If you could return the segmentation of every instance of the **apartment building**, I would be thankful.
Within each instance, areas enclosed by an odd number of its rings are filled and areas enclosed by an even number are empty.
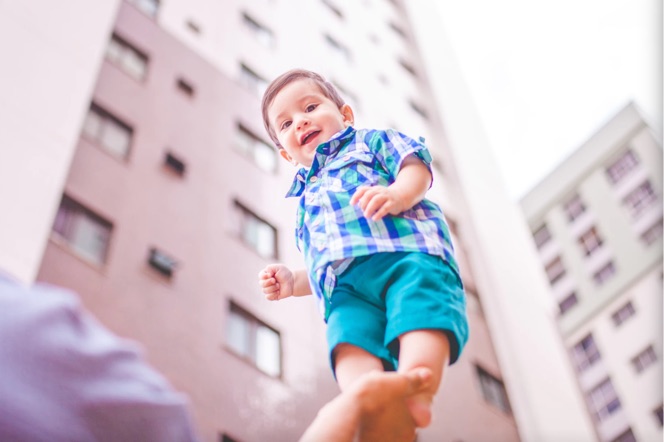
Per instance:
[[[408,18],[427,11],[399,1],[303,1],[253,0],[225,2],[169,0],[108,1],[93,13],[78,0],[70,0],[66,8],[2,3],[5,43],[16,34],[30,43],[31,64],[18,64],[12,88],[2,87],[13,118],[0,124],[10,143],[27,148],[0,151],[0,164],[10,164],[11,173],[0,177],[6,189],[29,182],[30,194],[2,193],[10,218],[3,218],[3,268],[28,283],[35,280],[66,286],[79,293],[85,306],[113,331],[142,343],[149,361],[188,397],[203,441],[295,441],[322,405],[337,393],[327,362],[323,325],[311,299],[266,303],[256,284],[256,274],[267,262],[280,261],[297,267],[303,264],[292,237],[295,202],[283,198],[295,171],[278,157],[265,136],[259,116],[260,96],[270,78],[295,65],[316,70],[332,80],[355,110],[358,126],[391,127],[426,138],[434,157],[434,184],[427,197],[441,204],[450,223],[468,298],[471,339],[459,362],[447,372],[434,412],[437,419],[419,435],[419,441],[532,441],[593,438],[554,334],[553,322],[539,300],[546,293],[543,276],[527,271],[535,253],[525,245],[528,228],[517,223],[509,206],[501,210],[506,231],[516,236],[512,263],[495,258],[502,241],[482,240],[497,226],[482,215],[488,204],[506,200],[498,183],[461,152],[484,157],[479,143],[463,143],[464,127],[443,115],[459,102],[467,106],[467,97],[441,98],[428,79],[436,76],[421,49],[423,27]],[[13,90],[31,90],[36,68],[44,73],[57,55],[62,66],[55,80],[44,83],[29,103]],[[49,113],[26,115],[42,98]],[[77,41],[88,49],[82,62],[69,54],[78,52]],[[492,187],[495,199],[487,203],[481,188]],[[455,78],[445,76],[448,89],[461,90]],[[38,27],[45,10],[49,12],[49,26]],[[27,126],[45,128],[43,137]],[[57,112],[62,101],[68,112]]]
[[[599,439],[603,441],[653,441],[662,439],[662,145],[634,104],[630,103],[523,198],[521,204],[527,218],[558,308],[558,324],[578,376],[578,383],[585,396],[588,409],[593,417]]]

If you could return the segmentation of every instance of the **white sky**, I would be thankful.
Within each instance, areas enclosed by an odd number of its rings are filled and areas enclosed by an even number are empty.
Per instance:
[[[661,135],[662,115],[661,42],[661,6],[659,0],[439,0],[447,35],[453,46],[506,183],[509,196],[515,200],[521,197],[566,157],[582,144],[629,101],[634,101]]]

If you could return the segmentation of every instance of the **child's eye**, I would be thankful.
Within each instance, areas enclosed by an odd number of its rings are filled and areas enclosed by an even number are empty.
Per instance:
[[[305,109],[306,112],[311,112],[319,105],[315,104],[309,104]]]
[[[284,121],[281,125],[281,130],[287,129],[291,124],[291,121]]]

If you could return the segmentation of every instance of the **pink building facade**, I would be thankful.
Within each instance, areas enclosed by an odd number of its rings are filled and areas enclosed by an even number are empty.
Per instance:
[[[302,262],[292,240],[295,202],[283,199],[294,171],[269,148],[260,118],[259,99],[250,80],[234,80],[161,27],[136,6],[122,2],[85,119],[81,123],[81,133],[37,279],[71,288],[81,295],[84,305],[116,333],[140,342],[149,361],[191,400],[192,412],[203,441],[296,441],[321,406],[338,393],[328,365],[323,325],[311,298],[274,303],[265,301],[257,285],[257,272],[268,262],[281,261],[297,266]],[[459,362],[448,370],[436,404],[434,423],[420,434],[419,441],[517,441],[519,434],[466,253],[463,240],[455,228],[455,240],[467,287],[471,338]],[[451,207],[453,226],[464,222],[464,209]],[[445,178],[454,185],[452,165],[442,164],[449,173]],[[433,189],[435,199],[444,194]],[[434,134],[441,128],[432,122]]]

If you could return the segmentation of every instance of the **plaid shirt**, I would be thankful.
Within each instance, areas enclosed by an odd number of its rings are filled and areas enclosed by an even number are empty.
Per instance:
[[[296,239],[298,249],[304,253],[310,284],[318,300],[319,310],[326,320],[329,313],[329,301],[336,282],[336,277],[349,265],[353,258],[381,252],[421,252],[441,256],[458,273],[449,230],[443,214],[438,205],[426,199],[396,216],[388,215],[377,221],[365,218],[360,208],[348,202],[357,187],[364,185],[376,185],[387,186],[394,182],[404,159],[414,153],[430,168],[431,157],[427,148],[422,144],[394,130],[359,130],[349,127],[333,136],[329,141],[318,146],[310,170],[303,168],[298,171],[286,197],[300,197],[297,213]]]

